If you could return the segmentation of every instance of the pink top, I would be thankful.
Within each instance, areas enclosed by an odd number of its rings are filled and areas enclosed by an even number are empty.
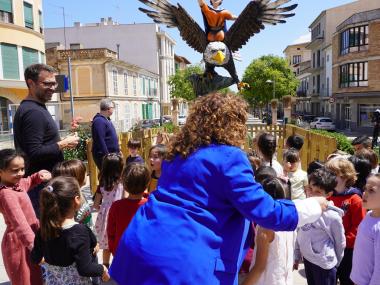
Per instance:
[[[0,212],[3,214],[5,222],[7,226],[6,233],[15,232],[17,236],[25,247],[31,250],[33,246],[35,234],[34,233],[39,227],[39,222],[36,216],[30,200],[27,193],[32,187],[42,182],[37,172],[29,177],[21,179],[20,182],[12,187],[3,185],[0,184]]]

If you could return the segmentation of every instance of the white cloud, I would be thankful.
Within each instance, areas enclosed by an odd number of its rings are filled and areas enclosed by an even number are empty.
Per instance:
[[[297,44],[309,42],[311,41],[311,34],[310,32],[301,36],[292,43],[293,44]]]

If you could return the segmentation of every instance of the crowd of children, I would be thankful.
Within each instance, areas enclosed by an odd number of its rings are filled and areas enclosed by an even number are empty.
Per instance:
[[[248,158],[253,168],[256,181],[262,184],[263,188],[275,199],[290,199],[294,200],[318,196],[327,198],[330,202],[328,208],[316,222],[302,226],[293,233],[277,233],[257,226],[255,230],[254,247],[251,262],[251,268],[249,272],[241,270],[239,283],[244,285],[263,284],[292,284],[292,271],[298,269],[300,262],[304,264],[307,281],[308,285],[333,285],[337,284],[344,285],[355,284],[359,285],[380,284],[380,231],[380,179],[377,154],[371,148],[367,138],[361,137],[353,141],[355,152],[353,156],[338,152],[330,155],[326,163],[315,161],[309,164],[307,173],[301,169],[300,151],[303,145],[302,137],[294,135],[287,138],[282,156],[283,160],[282,167],[276,159],[276,142],[273,136],[269,134],[263,133],[254,139],[254,149]],[[287,186],[280,182],[284,179],[288,181]]]
[[[64,284],[100,284],[100,279],[107,282],[110,278],[108,272],[111,256],[115,254],[122,235],[140,206],[146,203],[150,192],[155,191],[161,172],[161,166],[166,154],[166,146],[162,144],[154,145],[149,151],[149,159],[146,163],[139,154],[142,142],[131,139],[128,143],[129,156],[125,159],[119,154],[111,153],[104,157],[99,177],[99,186],[94,198],[93,207],[80,192],[85,183],[86,168],[82,161],[76,160],[65,161],[56,165],[52,172],[41,171],[24,179],[24,160],[22,155],[11,149],[0,150],[0,211],[3,215],[7,226],[2,243],[4,266],[13,285]],[[262,184],[264,190],[275,199],[299,200],[314,196],[326,197],[330,202],[329,207],[316,222],[302,226],[295,232],[276,232],[254,225],[254,240],[245,274],[241,274],[239,283],[246,285],[261,284],[293,284],[293,272],[301,262],[304,266],[308,285],[331,284],[347,284],[368,285],[380,284],[380,179],[377,155],[359,139],[355,141],[355,154],[351,156],[333,153],[326,163],[315,161],[310,164],[306,173],[301,167],[301,153],[303,138],[294,135],[287,138],[282,156],[282,165],[277,160],[277,139],[269,133],[261,133],[255,139],[254,151],[247,157],[251,163],[256,181]],[[40,196],[41,218],[37,219],[27,194],[32,185],[48,181]],[[97,251],[103,250],[103,264],[98,264]],[[95,224],[92,219],[92,211],[98,212]],[[160,137],[159,143],[166,141]]]
[[[105,282],[110,279],[108,272],[111,254],[115,254],[119,240],[139,207],[145,203],[150,192],[154,191],[161,173],[161,164],[167,151],[164,144],[154,145],[149,151],[149,162],[147,166],[139,153],[141,142],[137,140],[130,140],[128,144],[129,156],[124,159],[121,154],[110,153],[104,157],[99,177],[99,187],[94,196],[93,206],[82,193],[82,188],[85,184],[86,167],[81,160],[68,160],[57,164],[51,173],[43,170],[24,179],[24,156],[12,149],[0,150],[0,210],[7,226],[2,243],[2,251],[5,269],[13,285],[100,284],[100,278]],[[27,193],[33,186],[42,182],[47,182],[46,187],[42,190],[40,198],[41,214],[40,221],[36,216]],[[98,263],[97,254],[100,249],[103,250],[103,264]],[[98,213],[94,224],[92,218],[93,211]]]

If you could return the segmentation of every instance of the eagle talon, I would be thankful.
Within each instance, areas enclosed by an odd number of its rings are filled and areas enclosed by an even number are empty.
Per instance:
[[[243,82],[239,82],[237,85],[239,91],[249,88],[250,88],[250,85],[247,83]]]

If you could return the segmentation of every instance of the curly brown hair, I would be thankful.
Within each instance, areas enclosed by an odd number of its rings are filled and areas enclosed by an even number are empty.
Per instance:
[[[210,93],[209,95],[197,98],[190,110],[186,123],[169,146],[169,151],[167,157],[168,160],[172,160],[178,154],[185,158],[202,146],[206,146],[212,143],[222,144],[236,146],[240,147],[244,142],[246,137],[247,129],[245,125],[248,117],[247,110],[247,105],[243,98],[233,94]]]

